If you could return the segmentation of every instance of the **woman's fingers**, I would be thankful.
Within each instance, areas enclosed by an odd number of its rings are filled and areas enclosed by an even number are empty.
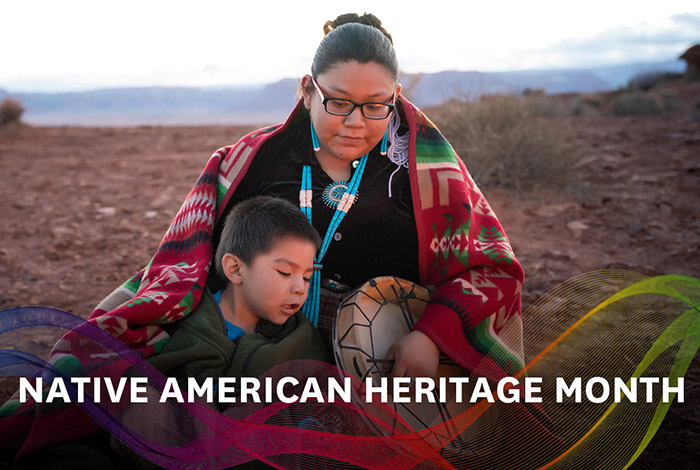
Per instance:
[[[440,351],[433,341],[426,335],[419,331],[413,331],[399,340],[391,346],[387,353],[387,359],[394,359],[394,365],[388,377],[434,377],[437,371]]]
[[[405,371],[405,366],[403,363],[402,365],[400,348],[397,342],[392,345],[387,352],[386,358],[386,362],[384,364],[384,371],[388,373],[389,378],[398,377],[402,377]]]

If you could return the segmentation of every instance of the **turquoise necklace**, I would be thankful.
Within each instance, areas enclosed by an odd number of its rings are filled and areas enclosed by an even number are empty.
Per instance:
[[[356,200],[358,188],[370,153],[366,153],[360,160],[356,170],[346,188],[339,184],[334,186],[334,198],[340,198],[335,206],[335,212],[323,239],[322,245],[315,259],[315,269],[311,279],[308,297],[302,308],[303,312],[313,325],[318,326],[320,295],[321,262],[339,225]],[[311,176],[311,169],[309,165],[303,166],[300,196],[300,208],[312,224],[312,198],[313,194]]]

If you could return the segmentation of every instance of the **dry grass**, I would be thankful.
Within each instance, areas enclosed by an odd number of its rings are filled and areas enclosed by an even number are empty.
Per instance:
[[[611,110],[612,114],[617,116],[626,115],[654,115],[663,112],[663,105],[655,95],[648,94],[637,92],[629,92],[617,96],[612,100]]]
[[[681,74],[677,74],[672,72],[657,70],[651,71],[642,72],[634,76],[628,83],[628,89],[633,90],[648,91],[669,80],[680,78]]]
[[[23,114],[25,110],[22,104],[19,100],[12,98],[5,98],[0,105],[0,125],[10,124],[15,122],[19,123]]]
[[[539,117],[535,114],[548,114],[541,111],[535,113],[530,99],[507,95],[481,97],[479,101],[450,101],[431,111],[432,118],[455,150],[464,160],[477,183],[482,186],[500,186],[519,190],[542,186],[555,187],[567,186],[572,180],[574,165],[577,160],[577,151],[569,142],[563,128],[554,120]],[[557,114],[555,109],[551,114]]]
[[[532,116],[552,118],[570,117],[585,114],[591,114],[589,108],[594,108],[590,103],[585,100],[581,94],[574,93],[568,94],[547,95],[543,90],[525,90],[521,98]]]

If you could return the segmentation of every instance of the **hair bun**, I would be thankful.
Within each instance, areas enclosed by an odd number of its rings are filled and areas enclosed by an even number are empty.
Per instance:
[[[323,27],[324,35],[326,35],[334,29],[344,24],[353,23],[357,23],[367,25],[375,28],[381,31],[390,41],[393,46],[393,41],[392,37],[381,25],[381,21],[374,15],[370,13],[365,13],[361,16],[355,13],[349,13],[338,16],[335,20],[326,22]]]

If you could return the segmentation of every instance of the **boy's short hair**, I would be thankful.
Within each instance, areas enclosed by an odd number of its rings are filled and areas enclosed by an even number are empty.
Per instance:
[[[268,252],[274,243],[283,238],[290,237],[308,241],[314,245],[318,251],[321,244],[321,238],[306,216],[300,209],[284,199],[268,196],[257,196],[241,202],[234,206],[226,218],[215,255],[215,268],[222,280],[227,279],[223,273],[222,260],[223,256],[228,253],[236,256],[249,265],[255,256]]]

